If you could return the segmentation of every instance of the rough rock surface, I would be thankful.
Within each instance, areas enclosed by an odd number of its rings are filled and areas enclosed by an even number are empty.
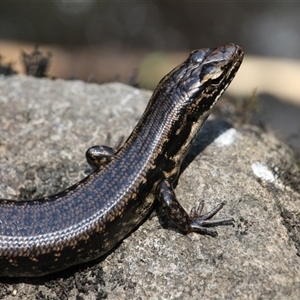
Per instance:
[[[235,218],[235,227],[223,226],[218,228],[219,236],[215,238],[195,234],[183,235],[170,223],[158,207],[147,220],[106,256],[94,262],[41,278],[0,278],[0,299],[300,299],[300,258],[297,254],[299,235],[300,196],[276,177],[275,170],[283,171],[292,163],[293,157],[291,150],[271,134],[249,125],[235,127],[222,120],[210,119],[199,136],[187,160],[176,190],[177,197],[187,210],[198,204],[199,199],[204,199],[208,210],[221,201],[228,202],[218,216],[231,216]],[[49,80],[18,76],[0,78],[0,198],[34,198],[60,191],[84,177],[89,171],[84,155],[86,149],[95,144],[107,144],[108,135],[112,136],[110,145],[116,145],[120,137],[128,135],[141,115],[151,94],[122,84],[112,83],[103,85],[89,84],[78,81]]]

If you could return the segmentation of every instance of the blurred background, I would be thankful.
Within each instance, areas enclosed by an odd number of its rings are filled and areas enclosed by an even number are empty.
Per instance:
[[[24,73],[24,67],[22,63],[22,50],[30,54],[36,45],[50,60],[48,76],[67,79],[74,78],[90,82],[101,83],[111,81],[118,81],[153,90],[159,79],[187,57],[191,50],[204,47],[213,47],[232,42],[242,45],[246,54],[245,60],[228,93],[238,99],[258,100],[258,110],[255,117],[257,123],[262,123],[276,131],[298,150],[300,150],[300,2],[250,1],[126,1],[70,1],[59,0],[50,2],[42,1],[0,2],[0,44],[1,66],[11,65],[14,70]],[[248,105],[243,105],[240,113],[247,109]]]

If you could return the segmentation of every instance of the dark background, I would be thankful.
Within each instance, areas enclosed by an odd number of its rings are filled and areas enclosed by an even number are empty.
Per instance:
[[[300,58],[300,1],[167,1],[71,1],[61,1],[48,2],[44,1],[16,1],[0,2],[0,39],[21,40],[44,44],[58,44],[66,47],[83,46],[104,46],[116,49],[128,50],[145,49],[149,51],[166,50],[170,51],[189,50],[205,46],[209,47],[232,42],[242,44],[248,54],[295,58]]]

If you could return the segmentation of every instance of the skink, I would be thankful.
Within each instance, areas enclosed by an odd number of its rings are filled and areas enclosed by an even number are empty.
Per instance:
[[[84,179],[67,189],[55,195],[33,200],[0,200],[0,276],[16,277],[27,276],[40,276],[68,268],[73,265],[83,263],[102,256],[110,250],[144,220],[152,209],[155,198],[161,204],[169,218],[185,233],[196,232],[216,236],[216,232],[211,226],[232,223],[233,218],[211,219],[223,206],[223,202],[210,212],[202,215],[203,201],[188,214],[177,201],[173,186],[178,178],[181,164],[193,141],[217,101],[234,77],[243,59],[243,49],[233,43],[219,48],[194,50],[187,59],[162,79],[154,92],[142,117],[125,143],[116,151],[108,147],[92,147],[87,152],[87,158],[94,171]]]

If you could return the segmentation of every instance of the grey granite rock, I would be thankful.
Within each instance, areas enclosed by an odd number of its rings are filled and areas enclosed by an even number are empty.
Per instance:
[[[94,262],[42,278],[22,279],[0,279],[0,299],[128,299],[300,299],[300,261],[296,247],[299,243],[300,196],[277,177],[275,170],[285,170],[293,161],[293,152],[271,134],[249,125],[234,127],[225,121],[210,119],[199,136],[187,160],[176,191],[178,198],[187,210],[198,204],[199,199],[204,199],[208,210],[221,201],[228,202],[219,215],[235,217],[235,227],[227,226],[218,228],[219,236],[215,238],[195,234],[183,235],[166,219],[158,207],[146,221],[105,257]],[[0,198],[15,198],[19,197],[34,198],[57,192],[81,179],[90,171],[84,157],[85,150],[95,144],[107,144],[107,137],[111,134],[110,146],[116,145],[120,137],[128,135],[143,112],[151,93],[120,84],[112,83],[103,85],[89,84],[78,81],[49,80],[18,76],[0,78]]]

